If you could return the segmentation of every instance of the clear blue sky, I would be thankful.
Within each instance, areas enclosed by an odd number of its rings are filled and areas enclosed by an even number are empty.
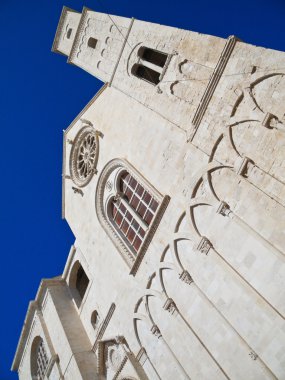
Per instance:
[[[241,0],[237,1],[215,0],[194,1],[188,0],[172,1],[152,0],[134,1],[96,0],[92,1],[66,0],[0,0],[1,58],[1,150],[1,207],[0,216],[2,275],[0,339],[0,380],[17,379],[16,375],[9,371],[24,320],[29,300],[33,299],[41,279],[61,274],[73,237],[66,222],[61,220],[61,184],[62,132],[81,110],[101,85],[99,81],[75,67],[65,63],[65,58],[50,52],[59,16],[63,5],[79,10],[84,6],[103,12],[141,19],[223,37],[234,34],[246,42],[285,51],[285,0]]]

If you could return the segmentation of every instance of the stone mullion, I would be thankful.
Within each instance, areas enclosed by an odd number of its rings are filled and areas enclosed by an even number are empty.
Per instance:
[[[140,216],[121,195],[120,195],[115,198],[119,199],[123,205],[132,216],[135,220],[140,226],[142,228],[146,231],[147,231],[149,226],[146,224]]]

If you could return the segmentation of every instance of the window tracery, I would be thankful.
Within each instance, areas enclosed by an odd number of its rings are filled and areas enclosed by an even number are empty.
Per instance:
[[[150,184],[146,182],[130,164],[123,160],[116,159],[109,162],[103,170],[99,179],[96,192],[96,209],[99,220],[106,231],[131,269],[131,274],[135,274],[160,220],[162,215],[169,200],[169,197],[164,197],[155,190]]]
[[[98,149],[99,143],[98,138],[98,134],[94,128],[90,126],[84,126],[79,132],[75,138],[71,148],[70,161],[70,174],[73,181],[77,186],[82,187],[86,186],[90,181],[96,171],[96,167],[98,159]]]
[[[44,380],[49,361],[48,358],[43,340],[42,338],[38,336],[34,340],[33,345],[32,343],[31,361],[31,365],[32,379],[35,380]]]

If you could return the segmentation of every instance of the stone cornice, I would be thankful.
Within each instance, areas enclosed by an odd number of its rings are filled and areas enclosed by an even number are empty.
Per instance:
[[[113,80],[117,69],[123,53],[129,36],[135,19],[133,18],[132,18],[126,35],[122,46],[116,63],[112,74],[111,77],[109,84],[110,87],[111,85]]]
[[[200,124],[209,104],[212,97],[218,84],[227,64],[230,58],[237,41],[240,41],[235,35],[229,36],[219,59],[207,86],[192,120],[193,129],[192,129],[188,138],[189,141],[192,141]]]
[[[66,16],[66,15],[68,11],[76,13],[81,13],[79,12],[74,10],[65,6],[64,6],[61,13],[58,25],[55,36],[52,46],[51,51],[57,53],[64,55],[63,53],[58,50],[58,44],[62,31]]]
[[[41,282],[34,301],[30,301],[28,308],[23,326],[20,337],[15,354],[11,369],[13,371],[17,371],[19,367],[21,360],[26,344],[26,343],[34,318],[36,312],[41,310],[41,306],[44,299],[45,294],[48,288],[49,287],[54,286],[65,283],[61,277],[56,277],[51,279],[43,279]]]

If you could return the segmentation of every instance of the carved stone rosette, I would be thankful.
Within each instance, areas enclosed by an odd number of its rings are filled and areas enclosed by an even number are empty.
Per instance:
[[[91,180],[94,174],[98,172],[96,168],[98,159],[99,145],[98,133],[96,131],[92,126],[84,126],[79,132],[76,136],[73,142],[71,150],[70,159],[70,174],[73,182],[79,187],[83,187],[87,185]]]

